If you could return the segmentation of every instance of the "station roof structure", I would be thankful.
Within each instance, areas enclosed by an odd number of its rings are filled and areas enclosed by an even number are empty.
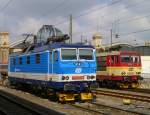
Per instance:
[[[16,41],[10,44],[10,48],[19,49],[21,49],[22,48],[24,39],[23,39]]]

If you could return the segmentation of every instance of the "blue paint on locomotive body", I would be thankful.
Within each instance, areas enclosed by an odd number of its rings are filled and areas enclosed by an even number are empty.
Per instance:
[[[62,90],[68,84],[73,86],[79,90],[77,91],[81,91],[85,89],[85,87],[89,86],[94,83],[95,83],[96,79],[96,58],[95,49],[90,45],[86,45],[70,44],[72,45],[67,44],[57,43],[53,43],[53,44],[42,46],[35,47],[32,51],[20,54],[14,54],[10,55],[9,60],[9,67],[8,78],[11,82],[20,83],[28,83],[28,84],[44,86],[54,89]]]

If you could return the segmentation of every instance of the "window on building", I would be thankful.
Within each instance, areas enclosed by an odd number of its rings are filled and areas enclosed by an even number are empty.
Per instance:
[[[27,64],[30,64],[30,56],[27,56],[26,61]]]
[[[19,57],[19,64],[22,65],[22,57]]]
[[[36,63],[39,64],[40,62],[40,54],[36,54]]]

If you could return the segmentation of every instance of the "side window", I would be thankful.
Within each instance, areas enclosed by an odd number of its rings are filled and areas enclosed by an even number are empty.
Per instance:
[[[30,56],[27,56],[26,59],[26,63],[29,64],[30,64]]]
[[[40,63],[40,54],[36,54],[36,61],[35,59],[37,65],[38,64]]]
[[[115,56],[111,56],[111,63],[112,65],[115,64]]]
[[[16,63],[16,59],[14,57],[13,59],[12,62],[13,60],[13,65],[17,64]]]
[[[54,54],[54,61],[58,61],[58,51],[55,51]]]
[[[116,58],[116,63],[119,63],[119,56],[115,56]]]
[[[19,57],[19,64],[22,65],[22,57]]]

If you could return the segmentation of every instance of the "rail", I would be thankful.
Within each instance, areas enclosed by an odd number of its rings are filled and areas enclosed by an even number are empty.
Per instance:
[[[72,106],[76,108],[90,112],[98,114],[108,115],[110,115],[102,111],[96,111],[98,110],[88,108],[74,104],[69,104]]]
[[[104,95],[113,97],[124,98],[130,99],[138,101],[146,102],[150,103],[150,96],[148,96],[137,94],[133,94],[125,92],[123,94],[123,92],[109,91],[97,89],[96,91],[95,89],[96,93],[96,94],[100,95]]]

